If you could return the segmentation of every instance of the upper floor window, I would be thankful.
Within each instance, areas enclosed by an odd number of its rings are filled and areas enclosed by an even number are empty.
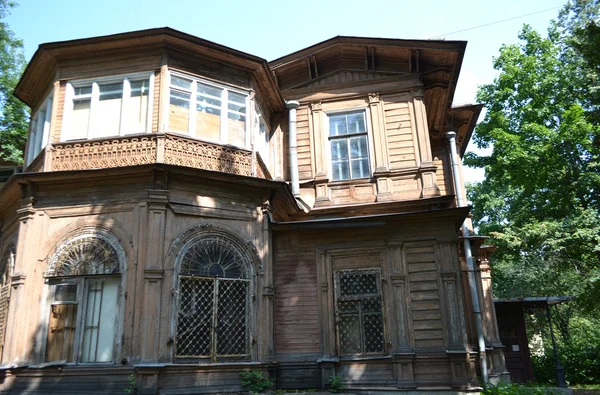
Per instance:
[[[154,74],[144,74],[130,76],[105,78],[93,81],[74,81],[67,84],[67,97],[65,101],[65,114],[63,122],[63,140],[94,138],[146,132],[150,130],[151,120],[151,105]]]
[[[51,92],[40,106],[31,119],[29,143],[27,154],[27,165],[29,165],[41,151],[43,147],[49,142],[50,126],[53,101],[53,92]]]
[[[188,134],[203,139],[223,144],[229,144],[242,147],[248,146],[247,125],[247,111],[249,100],[248,93],[176,73],[171,73],[170,81],[169,127],[171,131]]]
[[[331,155],[332,177],[333,181],[365,178],[370,176],[369,157],[367,138],[367,128],[366,115],[364,110],[328,114],[330,151]]]

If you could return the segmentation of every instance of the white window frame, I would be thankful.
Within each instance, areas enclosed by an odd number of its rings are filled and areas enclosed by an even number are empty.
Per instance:
[[[48,305],[44,337],[43,357],[44,362],[55,362],[53,361],[46,361],[46,355],[47,339],[50,321],[50,314],[52,314],[52,306],[56,304],[72,304],[77,305],[76,327],[73,342],[73,352],[74,360],[67,364],[80,365],[95,365],[99,364],[104,365],[111,365],[115,363],[120,349],[118,346],[120,337],[119,324],[121,312],[120,297],[122,293],[121,286],[120,275],[106,276],[77,276],[70,278],[55,279],[49,280]],[[117,296],[116,316],[115,318],[117,326],[112,340],[113,344],[112,356],[110,361],[100,362],[81,362],[83,347],[85,322],[88,311],[87,306],[88,288],[90,284],[90,280],[104,280],[107,279],[117,279],[118,283]],[[54,298],[57,287],[62,285],[77,285],[77,294],[75,302],[71,302],[55,303]]]
[[[57,285],[78,284],[77,301],[78,307],[76,331],[74,337],[74,362],[64,362],[68,365],[114,365],[122,353],[122,341],[124,326],[124,313],[126,306],[125,290],[127,282],[126,253],[114,236],[93,230],[82,233],[60,243],[59,248],[81,238],[86,238],[91,236],[102,239],[110,244],[117,253],[120,267],[118,275],[86,275],[54,277],[46,277],[41,299],[43,308],[40,309],[40,321],[42,330],[38,331],[36,338],[36,353],[40,361],[46,363],[59,362],[60,361],[46,361],[46,353],[51,311]],[[115,330],[113,341],[113,353],[111,361],[103,362],[80,362],[81,354],[81,346],[83,342],[83,328],[86,310],[88,279],[109,279],[118,278]]]
[[[372,132],[370,126],[371,124],[370,115],[367,107],[360,106],[362,107],[350,108],[346,108],[328,111],[324,112],[323,123],[324,121],[323,129],[325,132],[323,136],[327,154],[328,166],[328,170],[331,177],[331,182],[348,182],[360,180],[366,180],[372,178],[373,174],[373,165],[374,161],[373,154],[371,147]],[[369,171],[369,175],[366,177],[362,177],[352,178],[351,162],[349,167],[350,178],[345,180],[333,180],[333,161],[331,153],[331,143],[329,116],[355,112],[362,111],[365,116],[365,126],[366,132],[357,134],[340,136],[334,136],[333,139],[346,139],[348,142],[350,137],[364,135],[366,136],[367,144],[367,152]],[[348,145],[348,155],[350,155],[350,148]]]
[[[250,117],[251,111],[251,106],[250,91],[245,90],[218,83],[181,72],[169,70],[168,77],[168,96],[166,100],[167,113],[170,118],[170,111],[168,111],[170,104],[170,96],[171,90],[179,91],[190,94],[188,129],[187,135],[198,139],[223,145],[229,145],[236,146],[228,142],[228,115],[231,111],[228,107],[228,92],[230,91],[245,96],[245,103],[246,111],[245,115],[244,146],[238,146],[238,148],[249,149],[251,145],[251,121]],[[201,135],[196,130],[196,125],[197,83],[208,85],[217,89],[221,89],[220,126],[220,140],[216,141]],[[187,79],[192,81],[191,89],[186,89],[172,84],[171,79],[173,76]],[[170,120],[167,120],[167,128],[169,132],[182,134],[183,132],[174,130],[170,131]]]
[[[39,107],[35,114],[31,117],[28,149],[26,165],[29,165],[39,154],[48,143],[49,141],[50,130],[52,116],[53,98],[54,91],[52,90]],[[45,115],[43,121],[40,117],[43,110],[45,110]]]
[[[271,129],[269,124],[265,120],[263,113],[258,105],[255,105],[255,110],[253,123],[254,123],[253,149],[255,152],[260,154],[261,158],[271,172],[273,161],[273,151],[270,143],[271,139]],[[261,137],[261,124],[265,125],[265,135]],[[263,157],[262,150],[266,151],[267,158]]]
[[[151,132],[153,111],[154,88],[155,72],[143,72],[139,73],[103,77],[91,79],[74,80],[67,82],[64,103],[64,110],[61,137],[61,141],[82,140],[93,138],[99,138]],[[95,117],[97,116],[95,109],[98,105],[100,94],[99,85],[104,84],[117,83],[122,82],[123,86],[121,102],[119,133],[93,136],[96,125]],[[147,115],[144,130],[135,130],[131,131],[127,130],[127,122],[122,122],[127,113],[126,106],[131,96],[131,89],[130,82],[149,79],[148,94]],[[80,133],[72,129],[71,123],[73,111],[73,100],[77,98],[87,98],[91,98],[90,111],[87,130]],[[76,87],[91,86],[92,88],[91,94],[83,95],[76,97],[74,91]]]

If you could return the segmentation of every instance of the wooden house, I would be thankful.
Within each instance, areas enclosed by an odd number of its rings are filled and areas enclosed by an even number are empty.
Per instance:
[[[507,374],[498,335],[487,259],[477,248],[479,241],[459,232],[470,210],[456,198],[464,195],[459,165],[481,109],[478,105],[450,108],[466,44],[460,41],[411,40],[336,37],[270,62],[169,28],[162,28],[40,45],[14,93],[33,109],[23,174],[14,174],[0,192],[1,248],[0,328],[2,393],[117,393],[128,387],[131,374],[139,394],[221,393],[242,390],[239,372],[256,370],[275,379],[277,388],[327,388],[330,378],[338,375],[347,389],[377,391],[418,390],[477,391],[479,375],[493,380]]]

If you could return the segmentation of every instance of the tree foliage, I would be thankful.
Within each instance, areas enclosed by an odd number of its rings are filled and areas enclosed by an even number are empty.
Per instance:
[[[502,46],[493,61],[499,76],[490,84],[480,87],[477,98],[487,109],[484,121],[477,126],[474,139],[479,148],[493,148],[491,156],[466,155],[465,165],[485,168],[486,180],[468,187],[476,225],[481,233],[490,235],[498,248],[492,259],[495,295],[503,297],[572,295],[578,299],[556,310],[555,321],[563,343],[569,339],[574,321],[600,324],[600,243],[600,80],[599,29],[596,23],[600,15],[600,2],[596,0],[571,0],[561,11],[545,37],[526,25],[519,34],[520,44]]]
[[[26,142],[28,125],[28,108],[12,94],[21,76],[26,64],[23,53],[23,44],[21,40],[17,39],[5,21],[10,9],[14,7],[15,3],[5,0],[0,0],[0,160],[5,160],[21,164],[23,156],[23,150]]]

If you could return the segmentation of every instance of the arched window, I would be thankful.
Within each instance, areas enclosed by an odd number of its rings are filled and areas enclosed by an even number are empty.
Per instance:
[[[14,268],[15,252],[14,248],[8,248],[5,252],[0,263],[0,357],[4,349],[5,335],[9,308],[10,292],[10,286],[11,276]]]
[[[208,234],[197,239],[187,245],[182,252],[179,264],[176,339],[176,357],[180,359],[189,359],[210,361],[227,360],[244,360],[250,357],[249,335],[250,331],[250,269],[252,265],[252,258],[236,242],[225,236],[216,234]]]
[[[58,247],[49,264],[49,270],[46,274],[50,290],[50,310],[46,343],[45,360],[88,363],[111,362],[115,360],[115,347],[117,340],[119,292],[121,283],[121,268],[124,255],[118,243],[110,236],[99,233],[88,233],[71,239]]]

